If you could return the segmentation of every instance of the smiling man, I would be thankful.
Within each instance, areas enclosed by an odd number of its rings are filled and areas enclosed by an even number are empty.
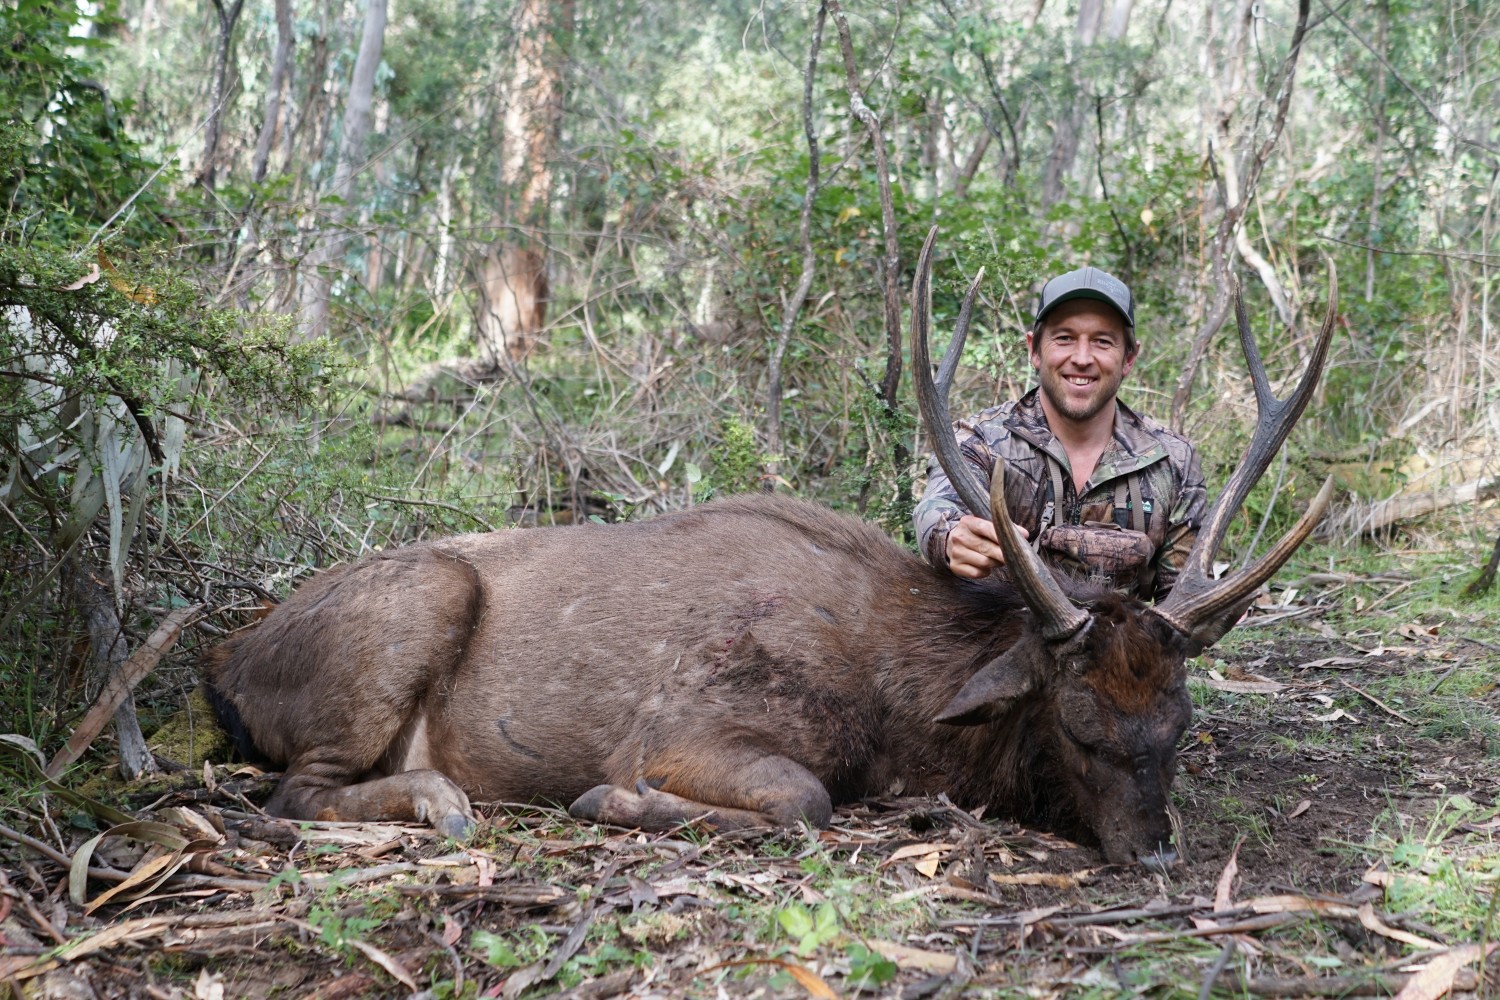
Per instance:
[[[1021,397],[954,424],[963,455],[987,484],[998,459],[1006,462],[1006,501],[1011,517],[1053,567],[1152,600],[1169,592],[1195,539],[1204,510],[1205,489],[1196,453],[1189,441],[1119,403],[1116,393],[1138,357],[1132,293],[1124,283],[1101,269],[1086,267],[1053,278],[1043,287],[1034,326],[1025,339],[1040,384]],[[972,580],[985,577],[1004,562],[992,522],[966,508],[935,459],[929,461],[927,489],[913,516],[922,552],[931,564]]]

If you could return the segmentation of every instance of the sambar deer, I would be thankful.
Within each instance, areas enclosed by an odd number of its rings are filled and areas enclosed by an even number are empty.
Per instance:
[[[1261,413],[1246,455],[1209,514],[1174,591],[1159,606],[1055,578],[1012,528],[1003,502],[1003,462],[987,493],[958,454],[945,403],[980,279],[970,287],[935,385],[927,347],[933,235],[920,258],[913,298],[912,348],[922,414],[946,470],[972,509],[992,508],[1010,574],[974,583],[934,569],[871,526],[798,499],[742,496],[641,522],[465,535],[383,551],[307,582],[257,626],[211,650],[206,671],[227,726],[285,772],[266,809],[293,819],[426,821],[455,836],[471,826],[470,799],[565,801],[576,818],[659,831],[701,817],[716,828],[829,823],[833,805],[891,790],[933,794],[1097,842],[1110,862],[1172,863],[1169,799],[1177,744],[1191,718],[1184,661],[1223,636],[1256,591],[1304,540],[1328,503],[1329,482],[1289,534],[1255,564],[1222,581],[1211,580],[1210,563],[1231,520],[1309,400],[1328,348],[1337,304],[1332,275],[1327,317],[1299,385],[1284,402],[1273,397],[1242,307],[1237,318]]]

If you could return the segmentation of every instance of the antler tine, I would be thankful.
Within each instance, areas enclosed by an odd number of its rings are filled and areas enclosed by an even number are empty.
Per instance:
[[[955,331],[934,383],[929,348],[932,255],[937,231],[935,225],[929,233],[919,258],[913,290],[912,363],[920,410],[939,463],[969,510],[977,514],[989,509],[1012,581],[1025,601],[1041,619],[1044,637],[1053,642],[1074,635],[1089,617],[1069,600],[1047,568],[1017,534],[1004,502],[1004,462],[997,459],[987,492],[958,448],[947,406],[947,396],[965,342],[983,269],[973,278],[963,301]]]
[[[959,321],[939,372],[939,382],[934,384],[931,367],[929,346],[932,256],[937,230],[936,225],[930,230],[920,255],[913,290],[911,345],[913,373],[921,415],[940,465],[969,510],[978,513],[988,508],[988,493],[961,453],[954,435],[947,405],[947,397],[968,330],[974,300],[983,271],[971,283],[960,312]]]
[[[1005,498],[1005,461],[997,456],[991,481],[990,494],[991,515],[1010,579],[1027,604],[1040,618],[1044,639],[1055,642],[1072,636],[1089,620],[1088,614],[1076,606],[1062,590],[1053,575],[1028,544],[1019,535],[1009,515]]]
[[[1321,516],[1331,493],[1331,484],[1326,483],[1300,523],[1254,565],[1224,581],[1211,581],[1211,563],[1234,516],[1285,440],[1311,398],[1328,353],[1337,316],[1338,288],[1336,267],[1329,258],[1329,289],[1326,315],[1305,370],[1295,390],[1285,400],[1277,400],[1273,394],[1245,312],[1241,289],[1235,288],[1236,313],[1241,342],[1254,385],[1258,410],[1257,424],[1244,456],[1206,517],[1173,592],[1156,611],[1183,634],[1194,634],[1250,593],[1279,569]]]

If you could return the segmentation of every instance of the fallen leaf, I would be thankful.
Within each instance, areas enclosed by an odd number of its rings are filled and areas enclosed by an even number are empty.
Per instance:
[[[1338,656],[1333,656],[1302,663],[1297,665],[1296,669],[1343,668],[1359,665],[1362,661],[1357,658]]]
[[[1487,945],[1482,954],[1479,944],[1471,944],[1456,948],[1429,961],[1425,967],[1409,980],[1394,1000],[1434,1000],[1452,991],[1454,979],[1460,969],[1500,947],[1500,942],[1494,942]]]
[[[879,941],[871,941],[869,946],[883,957],[903,968],[915,969],[924,972],[935,974],[945,974],[953,972],[957,964],[955,955],[920,949],[895,942]]]
[[[196,1000],[224,1000],[225,990],[222,979],[222,974],[216,973],[211,974],[207,968],[203,968],[195,982],[193,995]]]
[[[357,939],[348,939],[346,943],[363,954],[404,986],[414,992],[419,990],[418,984],[403,964],[378,947]]]
[[[935,877],[940,865],[940,855],[937,851],[927,855],[915,864],[914,866],[918,872],[929,878]]]
[[[1296,804],[1287,814],[1287,819],[1293,819],[1308,811],[1311,807],[1311,801],[1308,799],[1303,799]]]
[[[1355,724],[1359,724],[1359,719],[1351,714],[1342,709],[1336,709],[1332,712],[1321,716],[1312,716],[1313,720],[1321,722],[1331,722],[1343,719],[1347,720]]]
[[[1236,693],[1252,693],[1273,694],[1284,690],[1286,686],[1268,678],[1242,672],[1243,676],[1254,679],[1244,680],[1235,680],[1227,679],[1216,671],[1209,671],[1209,677],[1203,682],[1208,686],[1217,690]]]
[[[956,845],[949,843],[918,843],[904,846],[898,849],[880,863],[879,868],[885,868],[912,857],[923,857],[936,852],[952,851]]]
[[[1237,854],[1243,840],[1237,840],[1217,882],[1214,903],[1214,912],[1220,912],[1230,909],[1232,905],[1232,884],[1237,872]]]
[[[698,971],[699,975],[723,968],[756,965],[770,965],[785,971],[804,988],[808,995],[816,1000],[838,1000],[838,996],[824,980],[811,970],[797,964],[779,959],[765,958],[754,958],[728,961],[712,964]]]
[[[1356,917],[1357,909],[1349,904],[1294,895],[1278,895],[1254,898],[1246,904],[1252,911],[1258,914],[1313,912],[1327,916],[1348,919]]]
[[[1415,640],[1432,638],[1438,636],[1440,625],[1424,625],[1420,623],[1407,623],[1398,627],[1397,634],[1404,638]]]

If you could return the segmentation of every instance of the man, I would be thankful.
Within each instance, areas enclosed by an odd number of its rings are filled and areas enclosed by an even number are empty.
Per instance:
[[[955,424],[962,454],[986,484],[998,458],[1006,464],[1006,503],[1011,518],[1051,565],[1149,600],[1162,598],[1172,587],[1192,545],[1204,513],[1205,489],[1196,453],[1189,441],[1119,403],[1116,392],[1138,358],[1133,298],[1126,284],[1100,269],[1087,267],[1052,278],[1043,288],[1033,329],[1026,336],[1028,351],[1040,383],[1022,397]],[[928,562],[963,578],[982,579],[1004,562],[992,521],[965,507],[935,459],[929,462],[927,488],[913,515],[921,549]]]

